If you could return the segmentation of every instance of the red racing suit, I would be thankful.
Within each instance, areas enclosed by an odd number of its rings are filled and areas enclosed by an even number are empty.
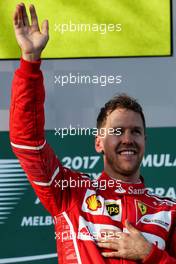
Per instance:
[[[104,171],[97,181],[91,181],[86,175],[72,171],[62,166],[58,159],[51,148],[46,142],[44,135],[44,99],[45,95],[42,74],[40,70],[40,61],[32,62],[27,62],[22,59],[20,67],[16,72],[13,82],[13,86],[11,102],[10,123],[10,138],[12,147],[40,200],[55,220],[55,227],[57,242],[57,248],[60,264],[78,263],[89,264],[95,263],[100,264],[110,263],[113,264],[131,264],[135,263],[156,264],[176,264],[176,203],[168,199],[160,198],[150,194],[146,190],[143,182],[136,184],[127,184],[110,178]],[[151,252],[143,262],[139,261],[134,261],[116,258],[104,258],[101,254],[102,249],[98,248],[96,244],[96,240],[101,229],[111,229],[119,231],[127,232],[124,222],[127,218],[144,236],[148,240],[153,244]]]

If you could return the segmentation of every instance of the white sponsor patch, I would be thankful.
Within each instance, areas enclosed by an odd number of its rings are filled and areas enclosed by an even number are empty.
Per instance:
[[[115,226],[106,224],[95,224],[91,222],[87,221],[81,216],[79,218],[78,238],[78,239],[83,240],[89,240],[93,241],[98,239],[100,236],[100,231],[104,229],[109,229],[117,232],[121,232],[121,229]]]
[[[141,217],[139,221],[138,220],[138,224],[140,222],[146,224],[152,224],[157,225],[163,228],[168,231],[169,231],[171,224],[171,212],[167,211],[162,211],[157,213],[151,214],[147,214]]]
[[[142,232],[143,236],[150,242],[156,245],[159,249],[164,250],[166,245],[165,240],[158,236],[153,234]]]
[[[101,196],[100,195],[96,196],[96,191],[88,189],[86,192],[83,202],[82,207],[82,211],[87,212],[94,215],[102,215],[104,210],[104,198]]]
[[[116,200],[108,199],[110,200],[105,200],[105,209],[103,213],[103,215],[105,215],[110,216],[112,220],[121,222],[122,220],[122,210],[121,199]]]
[[[93,215],[100,215],[109,216],[112,220],[117,221],[121,221],[122,217],[122,208],[121,201],[120,199],[116,200],[110,199],[106,200],[100,195],[96,196],[96,192],[97,191],[88,189],[85,195],[82,206],[82,211],[89,213]]]

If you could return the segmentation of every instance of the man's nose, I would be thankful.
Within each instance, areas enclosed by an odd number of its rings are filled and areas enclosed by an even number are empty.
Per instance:
[[[132,135],[131,131],[125,131],[122,136],[122,143],[129,144],[133,143],[134,141],[133,135]]]

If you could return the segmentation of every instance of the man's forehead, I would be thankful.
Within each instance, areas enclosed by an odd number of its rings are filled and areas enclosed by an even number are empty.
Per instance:
[[[114,126],[119,125],[117,126],[128,127],[143,127],[143,122],[140,113],[138,113],[132,110],[120,108],[117,108],[112,112],[108,114],[106,122],[107,124],[110,123]]]

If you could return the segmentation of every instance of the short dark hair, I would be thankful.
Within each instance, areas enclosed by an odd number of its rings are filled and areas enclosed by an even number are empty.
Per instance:
[[[116,96],[115,96],[106,103],[105,103],[104,107],[101,108],[99,114],[97,118],[97,127],[98,129],[104,126],[106,122],[107,116],[115,110],[115,109],[120,108],[121,108],[134,111],[135,112],[140,114],[143,122],[144,130],[145,132],[146,128],[146,124],[144,115],[143,110],[141,106],[135,98],[131,97],[124,93]]]

